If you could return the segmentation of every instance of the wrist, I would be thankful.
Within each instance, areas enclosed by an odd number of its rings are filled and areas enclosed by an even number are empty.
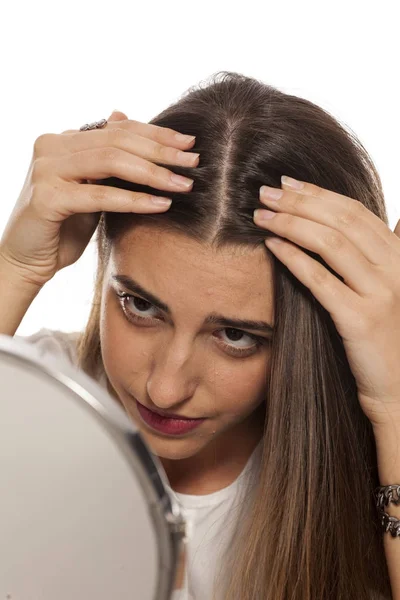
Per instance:
[[[16,264],[9,258],[8,258],[6,253],[0,248],[0,277],[3,282],[9,281],[21,291],[29,294],[33,293],[37,294],[46,282],[42,282],[26,267]]]
[[[29,307],[39,292],[42,287],[22,274],[9,263],[0,253],[0,334],[13,337],[22,321]]]
[[[400,485],[400,424],[393,423],[383,428],[374,429],[376,448],[378,469],[380,485],[384,486],[397,484]]]

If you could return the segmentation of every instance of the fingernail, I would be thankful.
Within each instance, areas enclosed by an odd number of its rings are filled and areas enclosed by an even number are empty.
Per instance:
[[[183,151],[179,151],[177,154],[179,160],[190,166],[199,158],[200,154],[196,153],[187,152]]]
[[[172,201],[171,199],[167,199],[167,198],[153,196],[151,199],[151,201],[154,205],[158,206],[162,206],[165,207],[171,205]]]
[[[281,177],[281,182],[289,187],[290,187],[294,189],[300,189],[304,188],[304,183],[292,178],[284,175],[282,176]]]
[[[175,139],[180,142],[186,142],[188,143],[196,139],[196,136],[190,136],[178,133],[175,135]]]
[[[261,209],[257,209],[253,211],[253,216],[255,220],[257,220],[261,221],[271,219],[275,217],[277,213],[267,210]]]
[[[275,200],[279,200],[283,195],[284,191],[280,189],[276,188],[272,188],[268,186],[263,185],[260,189],[260,194],[261,198],[264,197],[269,198]]]
[[[172,174],[171,177],[171,181],[176,184],[187,189],[194,183],[194,181],[185,177],[176,174]]]

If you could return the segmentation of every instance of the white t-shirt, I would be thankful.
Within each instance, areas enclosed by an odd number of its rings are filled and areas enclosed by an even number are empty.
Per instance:
[[[260,461],[261,445],[260,441],[248,461],[245,467],[236,480],[227,487],[211,494],[201,495],[192,495],[177,493],[168,486],[169,493],[173,494],[180,505],[188,523],[188,533],[187,556],[185,579],[183,588],[174,592],[171,600],[210,600],[214,578],[220,564],[219,553],[223,553],[230,543],[236,521],[235,517],[245,496],[251,482],[257,479],[255,472],[259,467]],[[69,333],[43,328],[31,336],[13,336],[16,338],[33,344],[43,357],[47,355],[66,357],[72,364],[77,365],[76,352],[76,343],[80,332],[73,332]],[[107,381],[104,373],[98,381],[107,390]]]

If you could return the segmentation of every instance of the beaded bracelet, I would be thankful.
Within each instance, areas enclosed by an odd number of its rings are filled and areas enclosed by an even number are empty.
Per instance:
[[[393,484],[395,485],[381,486],[377,487],[375,490],[376,505],[381,518],[381,523],[384,533],[389,532],[393,538],[400,537],[400,520],[392,516],[385,512],[384,507],[388,505],[391,502],[396,505],[400,505],[400,484]],[[393,493],[395,490],[397,497],[393,499]]]

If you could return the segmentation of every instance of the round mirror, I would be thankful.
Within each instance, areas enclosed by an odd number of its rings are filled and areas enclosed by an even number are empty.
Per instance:
[[[116,402],[98,383],[65,360],[50,358],[44,360],[29,343],[0,334],[0,598],[12,600],[166,600],[171,596],[179,555],[185,532],[185,523],[178,504],[165,488],[168,482],[160,461],[149,449],[135,426]]]

